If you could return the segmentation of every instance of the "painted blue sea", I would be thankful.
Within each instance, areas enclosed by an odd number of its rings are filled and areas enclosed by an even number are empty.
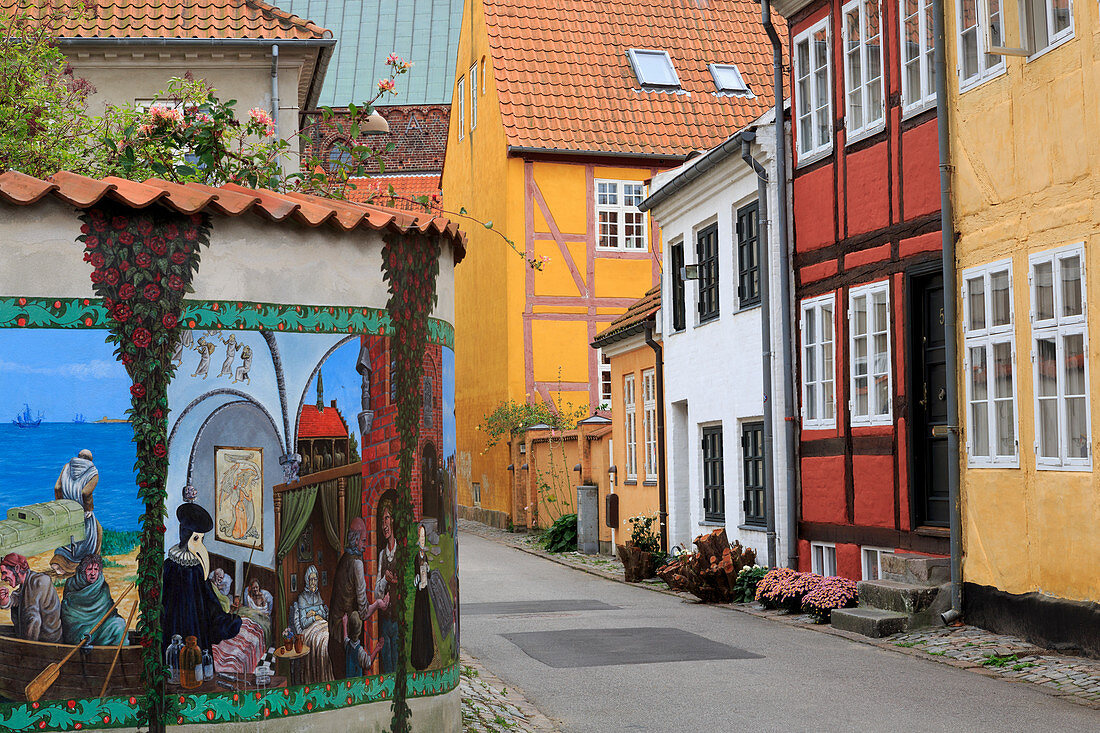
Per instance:
[[[137,496],[135,471],[136,452],[131,426],[127,423],[42,423],[38,428],[20,428],[8,422],[0,425],[0,518],[5,518],[10,507],[53,500],[55,483],[64,465],[82,449],[90,450],[99,473],[99,481],[93,496],[95,515],[104,528],[119,531],[135,531],[140,529],[139,518],[144,509]]]

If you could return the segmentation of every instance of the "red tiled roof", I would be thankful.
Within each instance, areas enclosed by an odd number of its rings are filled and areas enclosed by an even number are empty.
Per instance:
[[[576,151],[677,155],[713,146],[761,115],[772,103],[772,53],[755,0],[575,0],[484,0],[485,17],[504,126],[509,146]],[[683,87],[681,92],[641,90],[626,53],[629,48],[665,50],[669,54]],[[718,95],[707,64],[736,64],[756,98]],[[775,22],[780,38],[786,43],[785,21],[777,16]]]
[[[327,226],[341,232],[365,229],[407,234],[414,231],[451,240],[455,264],[465,256],[465,235],[456,224],[445,218],[365,204],[330,199],[295,192],[281,193],[265,189],[249,189],[232,183],[216,188],[196,183],[179,184],[153,178],[141,183],[114,177],[95,179],[64,171],[56,173],[49,182],[10,170],[0,174],[0,200],[17,205],[31,205],[50,195],[76,208],[88,208],[103,199],[113,200],[134,208],[143,208],[154,203],[183,214],[207,211],[228,216],[240,216],[250,212],[272,222],[291,221],[311,227]]]
[[[298,438],[346,438],[348,434],[348,429],[337,408],[333,406],[326,407],[323,411],[319,410],[315,404],[305,404],[302,410],[299,421]]]
[[[629,307],[626,312],[610,324],[608,328],[598,334],[592,342],[591,346],[600,347],[641,331],[646,321],[653,319],[661,306],[661,291],[659,283],[646,292],[644,296]]]
[[[349,182],[355,186],[354,190],[349,189],[346,193],[347,199],[358,202],[373,202],[409,211],[423,211],[423,207],[407,200],[420,196],[440,195],[441,176],[437,173],[429,174],[412,174],[385,176],[376,176],[369,178],[352,178]],[[391,200],[389,190],[392,185],[395,199]]]
[[[332,33],[309,21],[258,0],[86,0],[0,0],[0,12],[6,15],[22,12],[41,19],[49,18],[54,36],[61,38],[152,38],[300,40],[331,38]]]

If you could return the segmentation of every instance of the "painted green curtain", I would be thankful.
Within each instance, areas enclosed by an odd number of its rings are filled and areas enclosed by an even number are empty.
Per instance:
[[[319,484],[324,526],[327,540],[338,556],[344,551],[340,541],[338,480],[331,480]],[[345,524],[343,533],[345,537],[353,519],[361,514],[362,476],[355,475],[347,477],[345,492]]]
[[[278,581],[278,599],[276,607],[276,625],[273,631],[273,637],[277,640],[287,625],[287,608],[285,583],[281,565],[282,559],[294,549],[309,520],[315,504],[318,492],[318,485],[313,485],[284,492],[282,498],[280,521],[280,539],[276,549],[275,564]]]

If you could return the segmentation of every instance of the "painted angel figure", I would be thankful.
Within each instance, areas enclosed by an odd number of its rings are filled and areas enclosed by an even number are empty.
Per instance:
[[[236,340],[235,334],[230,334],[229,339],[220,339],[225,346],[225,352],[226,356],[224,360],[220,371],[217,377],[225,376],[232,378],[234,374],[233,367],[239,345]]]

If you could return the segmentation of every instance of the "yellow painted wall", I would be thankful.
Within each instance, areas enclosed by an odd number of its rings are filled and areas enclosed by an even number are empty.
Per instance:
[[[1069,599],[1100,601],[1100,484],[1094,472],[1037,470],[1034,449],[1035,436],[1028,258],[1029,254],[1079,242],[1085,242],[1089,340],[1090,392],[1100,393],[1100,298],[1100,136],[1100,112],[1095,101],[1100,93],[1100,41],[1096,3],[1073,3],[1076,37],[1034,59],[1006,57],[1007,73],[959,94],[957,75],[948,73],[955,226],[959,233],[957,266],[962,269],[1008,258],[1012,260],[1020,469],[967,468],[963,455],[962,480],[964,580],[1014,593],[1037,591]],[[955,0],[946,7],[949,69],[957,68]],[[1092,454],[1100,452],[1100,421],[1092,404]],[[1006,31],[1009,46],[1019,37],[1013,5]],[[960,378],[960,398],[966,387]]]
[[[508,157],[481,1],[467,0],[456,66],[456,84],[442,184],[444,207],[452,213],[464,208],[476,221],[456,217],[469,236],[467,259],[456,270],[456,390],[458,502],[473,505],[472,483],[480,483],[482,508],[512,512],[511,477],[505,469],[511,460],[505,445],[486,451],[484,437],[476,428],[485,415],[506,399],[521,401],[539,399],[538,392],[529,387],[525,365],[524,316],[528,267],[526,259],[528,201],[525,193],[528,172],[550,211],[548,218],[534,202],[529,205],[533,233],[551,233],[551,218],[582,278],[586,280],[586,234],[590,226],[587,177],[642,181],[651,177],[654,169],[648,164],[588,168],[585,164]],[[560,383],[592,383],[589,340],[626,307],[599,307],[593,332],[584,320],[548,319],[548,314],[587,317],[588,306],[582,303],[530,304],[533,379],[566,404],[588,405],[589,391]],[[595,296],[637,300],[655,281],[654,259],[595,259]],[[550,258],[533,276],[535,296],[576,297],[582,295],[556,241],[534,239],[532,256]],[[470,105],[467,79],[463,141],[458,140],[457,80],[468,76],[470,64],[486,57],[485,95],[479,93],[477,128],[469,130]],[[650,241],[656,246],[660,240],[651,226]],[[477,222],[493,222],[491,231]],[[520,251],[516,254],[500,233]]]

